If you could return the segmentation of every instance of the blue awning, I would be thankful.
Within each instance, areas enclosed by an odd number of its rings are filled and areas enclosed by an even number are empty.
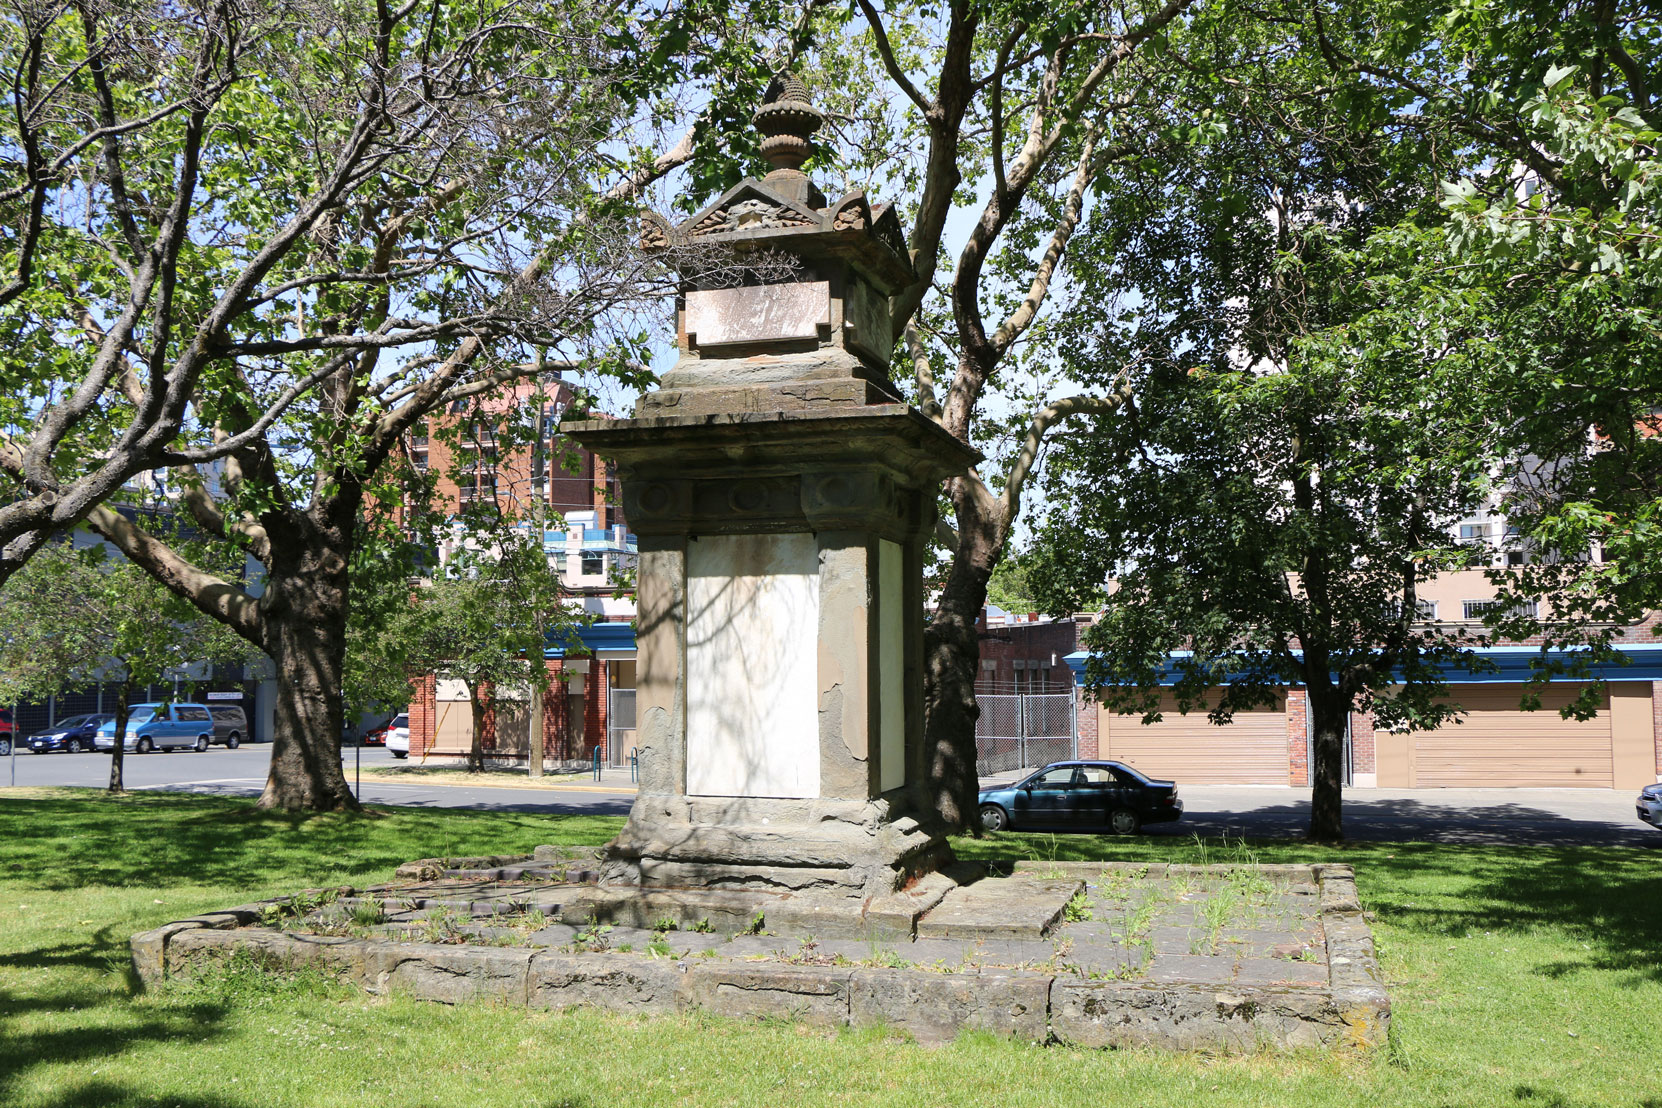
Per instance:
[[[577,630],[576,635],[584,650],[574,652],[585,656],[629,652],[636,649],[635,627],[631,621],[608,621],[585,625]],[[564,658],[573,645],[567,633],[562,631],[551,631],[546,639],[545,658]]]
[[[1569,666],[1588,651],[1584,648],[1543,650],[1537,646],[1498,646],[1471,650],[1471,654],[1485,663],[1485,671],[1473,673],[1457,666],[1443,666],[1445,678],[1450,685],[1518,683],[1532,679],[1537,661],[1556,662]],[[1628,643],[1612,647],[1627,663],[1614,661],[1597,663],[1589,667],[1589,674],[1594,678],[1612,681],[1662,681],[1662,643]],[[1072,670],[1076,685],[1083,685],[1085,667],[1091,655],[1085,650],[1067,655],[1064,660]],[[1176,684],[1176,673],[1169,668],[1159,677],[1162,685]],[[1583,676],[1554,674],[1552,681],[1577,681],[1587,679]],[[1192,657],[1192,652],[1178,651],[1167,656],[1174,661]]]

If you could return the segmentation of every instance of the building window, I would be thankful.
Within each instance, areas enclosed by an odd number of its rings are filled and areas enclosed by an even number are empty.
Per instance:
[[[1437,602],[1433,600],[1421,599],[1416,599],[1415,603],[1416,619],[1420,621],[1433,621],[1437,619]],[[1385,610],[1385,619],[1393,621],[1399,618],[1401,611],[1401,602],[1397,601],[1388,605]]]
[[[596,576],[605,573],[603,555],[584,553],[581,560],[581,573],[585,576]]]
[[[1509,616],[1522,615],[1533,619],[1537,613],[1537,604],[1533,601],[1522,602],[1507,608],[1499,600],[1465,600],[1463,604],[1463,618],[1468,621],[1481,621],[1493,613],[1502,613]]]
[[[1462,523],[1460,527],[1460,540],[1485,540],[1488,536],[1488,528],[1486,523]]]

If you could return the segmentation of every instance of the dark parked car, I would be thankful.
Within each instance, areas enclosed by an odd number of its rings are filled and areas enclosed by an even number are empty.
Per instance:
[[[114,717],[109,715],[89,714],[61,720],[53,727],[29,737],[26,741],[30,749],[37,754],[60,750],[76,753],[95,750],[94,736],[99,726]]]
[[[1010,828],[1048,830],[1110,831],[1117,834],[1134,834],[1143,824],[1180,820],[1183,810],[1175,782],[1151,780],[1124,763],[1105,761],[1070,761],[1052,763],[1012,786],[984,789],[979,794],[981,822],[989,831]]]
[[[207,706],[213,721],[213,734],[211,742],[224,745],[229,749],[236,749],[242,741],[250,741],[248,723],[244,710],[239,704],[211,703]]]

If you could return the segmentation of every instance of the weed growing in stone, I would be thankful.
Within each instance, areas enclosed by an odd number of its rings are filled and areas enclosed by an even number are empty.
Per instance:
[[[1084,889],[1079,889],[1069,900],[1065,905],[1063,911],[1063,919],[1067,922],[1079,922],[1092,920],[1094,917],[1090,901]]]
[[[575,952],[592,951],[603,951],[610,948],[610,936],[613,930],[611,925],[601,924],[592,916],[587,926],[575,935],[572,945]]]
[[[470,937],[468,925],[471,921],[462,917],[452,909],[442,906],[434,908],[421,922],[419,934],[422,941],[433,943],[452,945],[466,943]]]
[[[360,927],[368,927],[377,926],[386,920],[386,909],[383,901],[373,896],[365,896],[353,906],[350,916],[352,923]]]
[[[689,930],[696,933],[713,933],[715,929],[707,917],[696,922]]]

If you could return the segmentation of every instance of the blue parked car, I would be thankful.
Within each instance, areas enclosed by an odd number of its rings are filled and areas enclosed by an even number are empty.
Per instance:
[[[1011,786],[983,789],[978,796],[983,827],[995,831],[1011,828],[1043,830],[1111,831],[1116,834],[1133,834],[1144,824],[1180,820],[1183,810],[1175,782],[1149,779],[1128,765],[1110,761],[1068,761],[1053,763]]]
[[[60,720],[55,726],[31,736],[26,741],[29,748],[36,754],[62,750],[72,753],[94,750],[94,737],[99,726],[106,721],[113,721],[113,715],[88,714]]]
[[[213,739],[213,719],[206,705],[190,703],[161,704],[149,703],[132,706],[125,734],[124,749],[141,753],[159,749],[191,749],[199,752],[206,750]],[[100,726],[94,739],[98,750],[113,751],[115,723],[112,716],[110,721]]]

